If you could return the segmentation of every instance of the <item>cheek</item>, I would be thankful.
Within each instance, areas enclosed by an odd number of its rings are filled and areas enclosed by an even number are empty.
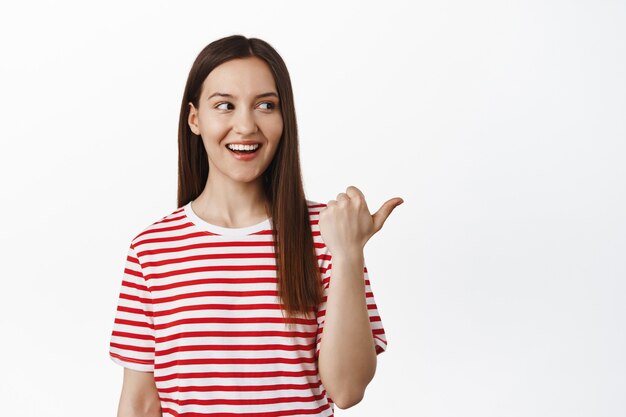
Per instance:
[[[263,130],[265,133],[268,140],[274,141],[278,141],[282,135],[283,127],[283,122],[280,116],[276,119],[272,120],[268,120],[264,129]]]
[[[212,141],[220,140],[225,137],[229,130],[229,126],[224,122],[216,119],[206,121],[203,127],[203,132],[207,140]]]

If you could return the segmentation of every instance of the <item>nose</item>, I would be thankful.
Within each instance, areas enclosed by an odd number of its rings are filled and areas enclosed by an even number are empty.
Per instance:
[[[253,114],[249,111],[245,109],[240,109],[236,113],[233,120],[233,127],[235,132],[242,135],[245,135],[257,132],[258,131],[258,127],[254,118]]]

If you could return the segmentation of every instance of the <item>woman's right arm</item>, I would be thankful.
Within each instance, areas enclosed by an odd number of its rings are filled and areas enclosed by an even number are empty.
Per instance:
[[[124,376],[117,417],[162,417],[160,402],[154,379],[154,372],[144,372],[132,370],[128,368],[124,368]]]

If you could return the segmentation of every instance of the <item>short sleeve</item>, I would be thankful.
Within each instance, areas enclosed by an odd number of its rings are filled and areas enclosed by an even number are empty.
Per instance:
[[[140,263],[134,248],[131,243],[126,260],[112,333],[110,338],[109,351],[110,358],[116,363],[124,367],[139,371],[154,372],[155,341],[152,302],[151,294],[146,284]]]
[[[364,261],[364,272],[363,270],[366,302],[369,315],[370,325],[377,355],[385,351],[387,346],[387,340],[382,322],[374,297],[370,284],[366,263]],[[318,325],[315,356],[319,358],[320,346],[323,332],[327,298],[329,289],[332,279],[332,257],[328,264],[328,268],[322,275],[322,280],[324,289],[322,302],[319,307],[317,313],[317,321]]]

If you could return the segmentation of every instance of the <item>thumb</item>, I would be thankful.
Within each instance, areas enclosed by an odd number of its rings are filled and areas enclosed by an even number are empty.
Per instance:
[[[401,198],[397,197],[398,198],[393,198],[385,202],[377,212],[372,216],[374,225],[374,233],[378,232],[382,227],[384,223],[393,210],[405,201]]]

